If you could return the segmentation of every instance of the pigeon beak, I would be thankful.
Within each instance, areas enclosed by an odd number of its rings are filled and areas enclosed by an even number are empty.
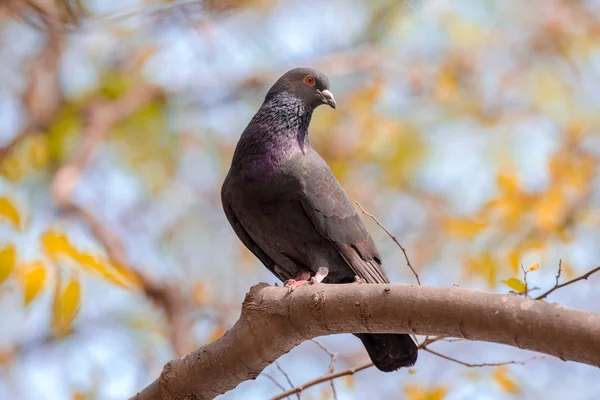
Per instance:
[[[336,102],[332,93],[328,90],[323,90],[321,93],[324,102],[334,109],[336,109]]]

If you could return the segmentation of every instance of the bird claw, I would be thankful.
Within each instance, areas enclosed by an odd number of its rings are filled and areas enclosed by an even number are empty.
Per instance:
[[[300,276],[295,279],[290,279],[284,282],[284,287],[288,288],[288,293],[290,293],[295,290],[295,289],[308,283],[313,284],[317,284],[322,282],[324,278],[328,276],[328,268],[324,267],[320,267],[317,272],[312,278],[308,272],[306,272],[301,274]]]
[[[295,279],[290,279],[284,282],[284,287],[288,288],[288,293],[290,293],[299,287],[305,285],[308,281],[310,277],[310,273],[306,272],[301,274],[300,275],[300,276]]]
[[[362,284],[366,283],[366,281],[358,276],[359,275],[355,275],[354,279],[354,283],[358,284]]]
[[[296,289],[297,288],[304,285],[308,282],[308,280],[290,279],[285,282],[284,287],[288,288],[288,293],[290,293]]]
[[[324,267],[320,267],[317,272],[314,276],[310,278],[310,283],[313,284],[317,284],[322,282],[325,277],[327,277],[328,273],[328,268]]]

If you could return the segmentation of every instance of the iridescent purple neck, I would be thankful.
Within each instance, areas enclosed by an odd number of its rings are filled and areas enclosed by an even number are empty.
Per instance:
[[[234,162],[248,162],[268,166],[277,164],[297,152],[305,153],[311,148],[308,136],[308,128],[311,120],[313,109],[305,104],[300,100],[285,93],[281,93],[268,99],[260,108],[252,119],[240,138],[234,156]]]

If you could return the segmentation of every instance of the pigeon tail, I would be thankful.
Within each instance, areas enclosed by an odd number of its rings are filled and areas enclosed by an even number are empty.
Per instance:
[[[407,334],[356,334],[363,344],[368,353],[371,360],[378,369],[384,372],[391,372],[403,367],[408,367],[414,365],[417,359],[418,349],[411,337]]]

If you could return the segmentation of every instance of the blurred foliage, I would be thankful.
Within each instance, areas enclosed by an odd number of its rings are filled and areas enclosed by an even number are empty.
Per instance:
[[[496,368],[493,374],[493,378],[498,385],[506,392],[509,394],[515,395],[520,392],[520,388],[518,384],[508,375],[510,375],[506,366],[501,366]]]
[[[585,217],[592,190],[593,179],[596,174],[597,158],[591,153],[585,150],[581,142],[585,136],[582,131],[580,124],[570,124],[567,129],[564,141],[551,157],[548,165],[550,181],[546,189],[532,193],[523,188],[514,172],[507,170],[497,176],[498,193],[496,197],[485,204],[475,215],[473,219],[448,218],[444,222],[445,228],[449,234],[464,240],[474,240],[479,236],[484,236],[488,246],[466,260],[467,274],[485,278],[490,287],[495,287],[498,273],[515,275],[519,272],[522,256],[528,252],[535,252],[539,254],[546,249],[551,249],[557,242],[568,244],[572,241],[572,233],[576,225],[576,221]],[[572,272],[567,266],[566,272],[569,276]]]
[[[448,389],[443,387],[425,388],[419,386],[413,385],[408,385],[404,388],[406,399],[411,400],[443,400],[448,392]]]

